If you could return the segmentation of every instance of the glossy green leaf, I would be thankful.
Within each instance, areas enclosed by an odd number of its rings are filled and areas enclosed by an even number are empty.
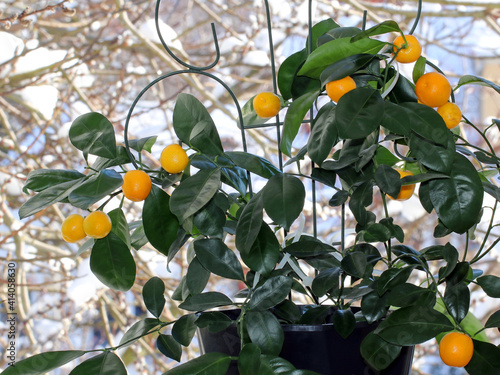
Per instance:
[[[210,276],[210,272],[202,266],[197,257],[196,257],[190,262],[186,276],[186,283],[189,290],[192,295],[202,293],[208,282]]]
[[[414,66],[413,73],[412,71],[412,76],[413,82],[415,82],[416,83],[419,78],[425,73],[425,69],[427,61],[427,60],[424,56],[420,56],[417,60]]]
[[[226,217],[225,212],[218,207],[212,199],[211,201],[195,214],[193,219],[193,223],[199,232],[209,237],[216,237],[221,238],[224,233],[224,227],[226,223]]]
[[[479,85],[488,87],[492,88],[498,93],[500,93],[500,86],[496,84],[493,82],[481,77],[470,75],[463,75],[459,80],[459,81],[455,87],[454,90],[456,90],[460,87],[468,84]]]
[[[280,255],[281,246],[273,230],[262,220],[260,229],[256,239],[252,244],[251,248],[240,252],[241,258],[246,265],[252,270],[258,272],[263,275],[266,275],[274,269],[279,259]]]
[[[229,355],[215,352],[208,353],[189,361],[174,368],[163,374],[164,375],[226,375],[227,370],[231,362],[231,358]]]
[[[426,265],[426,261],[422,254],[416,250],[408,246],[404,245],[393,245],[391,248],[392,252],[400,259],[406,263],[411,265],[420,266],[422,263]],[[404,241],[399,241],[402,242]]]
[[[371,61],[377,58],[374,54],[366,54],[362,53],[357,55],[348,56],[334,63],[323,70],[320,76],[321,86],[323,87],[329,82],[341,79],[354,73],[359,70],[366,65]]]
[[[291,224],[295,221],[302,211],[306,194],[304,186],[300,179],[290,175],[283,174],[277,175],[270,178],[265,187],[263,193],[263,202],[266,212],[273,221],[282,226],[285,230],[289,230]]]
[[[348,309],[346,310],[338,309],[334,311],[332,319],[333,325],[336,331],[345,339],[354,331],[356,323],[356,319],[352,310]]]
[[[90,374],[97,375],[126,375],[127,371],[125,366],[119,357],[114,353],[109,351],[105,351],[105,352],[86,360],[73,369],[70,373],[70,375],[86,375]]]
[[[217,168],[215,169],[211,169],[201,170],[193,176],[191,176],[182,181],[180,185],[173,191],[170,201],[170,209],[173,214],[176,215],[180,223],[182,223],[189,217],[197,212],[210,201],[218,190],[221,179],[221,170]]]
[[[292,144],[306,115],[320,94],[320,90],[316,90],[307,92],[292,102],[285,115],[280,148],[283,153],[288,156],[291,157]]]
[[[122,186],[123,180],[122,176],[117,172],[113,170],[105,170],[100,171],[99,173],[89,178],[75,189],[69,194],[69,201],[74,206],[83,209],[87,209],[95,203],[104,198]]]
[[[62,366],[87,353],[86,351],[72,350],[66,351],[49,351],[31,356],[22,360],[15,362],[15,366],[9,366],[2,371],[2,375],[43,375],[50,371]]]
[[[269,354],[278,355],[281,351],[284,340],[284,334],[281,326],[277,318],[270,311],[250,311],[245,316],[245,326],[252,343],[256,344],[264,354]]]
[[[365,361],[373,368],[378,371],[386,369],[398,356],[401,351],[401,346],[391,344],[381,338],[372,332],[370,332],[363,340],[360,347],[361,354]]]
[[[169,358],[176,360],[178,362],[180,362],[182,354],[182,349],[181,345],[174,339],[172,335],[159,334],[156,343],[158,349],[161,353]]]
[[[203,266],[204,267],[211,272],[222,277],[238,280],[244,280],[243,270],[237,257],[233,251],[227,247],[222,240],[215,238],[211,238],[209,239],[202,239],[194,242],[194,249],[198,259]]]
[[[373,26],[368,29],[363,31],[352,38],[350,42],[354,42],[358,40],[372,36],[379,35],[387,33],[394,32],[403,33],[396,22],[391,20],[387,20]]]
[[[154,276],[146,282],[142,290],[142,294],[145,305],[149,312],[154,316],[158,318],[160,317],[166,302],[164,295],[165,291],[165,286],[163,281],[158,277]]]
[[[379,320],[386,316],[388,308],[387,309],[386,303],[387,295],[380,295],[375,291],[374,291],[363,296],[361,303],[361,308],[363,315],[369,324]]]
[[[116,166],[123,165],[131,163],[131,157],[135,159],[133,155],[129,155],[126,150],[124,146],[118,145],[116,147],[116,157],[111,159],[102,157],[97,157],[95,161],[93,162],[92,167],[93,170],[100,171],[104,169],[108,169]]]
[[[129,249],[131,246],[131,241],[128,223],[124,213],[121,208],[117,208],[107,213],[110,218],[112,223],[111,233],[112,232],[117,235],[127,246]]]
[[[110,159],[116,157],[116,144],[114,128],[111,122],[106,117],[99,113],[91,112],[80,116],[72,122],[69,132],[69,137],[70,141],[75,147],[83,152],[85,159],[87,159],[88,154],[99,156]]]
[[[445,147],[437,145],[427,140],[416,134],[412,133],[409,138],[409,142],[410,150],[417,160],[426,166],[426,167],[438,172],[449,174],[452,168],[453,162],[455,155],[454,146],[454,142],[451,137],[447,146]]]
[[[266,310],[282,302],[289,295],[292,285],[292,279],[289,277],[280,275],[271,277],[264,282],[261,286],[257,287],[253,293],[248,305],[251,310]]]
[[[439,257],[445,260],[447,262],[439,269],[439,278],[442,280],[449,276],[453,271],[458,263],[459,255],[457,249],[448,242],[444,247],[440,248],[440,252]]]
[[[181,141],[204,153],[211,155],[219,155],[223,154],[223,148],[214,123],[209,113],[200,101],[190,94],[182,93],[178,95],[173,114],[173,124],[175,132]]]
[[[477,282],[488,296],[494,298],[500,298],[500,277],[493,275],[485,275],[485,276],[478,277]]]
[[[387,129],[391,132],[400,135],[404,136],[408,136],[411,132],[411,124],[408,120],[408,112],[405,107],[391,102],[387,100],[384,104],[384,114],[381,123],[382,126]]]
[[[435,295],[433,291],[426,288],[423,288],[413,284],[407,283],[396,285],[388,292],[387,297],[387,303],[392,306],[401,307],[409,306],[417,304],[419,300],[422,296],[426,294],[430,294]]]
[[[373,185],[372,181],[367,181],[357,186],[352,194],[349,202],[349,206],[358,223],[363,226],[367,224],[368,220],[368,217],[366,209],[367,206],[371,205],[373,198]]]
[[[75,170],[44,169],[37,169],[30,172],[27,177],[26,181],[23,187],[23,191],[27,194],[29,189],[36,192],[40,192],[45,190],[48,188],[58,185],[62,183],[74,181],[81,181],[85,176],[85,175]]]
[[[460,323],[465,317],[469,311],[470,301],[470,292],[467,286],[464,282],[460,282],[455,284],[447,284],[443,300],[447,308],[447,310],[454,319],[455,321]]]
[[[82,184],[86,180],[83,177],[82,179],[67,181],[48,188],[32,197],[21,206],[19,210],[19,217],[22,219],[35,214],[50,206],[55,203],[65,200],[73,190]]]
[[[125,333],[122,337],[119,344],[120,347],[130,345],[142,337],[153,331],[160,323],[159,319],[151,318],[146,318],[133,324]]]
[[[237,249],[242,253],[248,256],[253,244],[256,240],[262,226],[263,218],[263,210],[264,208],[262,191],[253,196],[243,209],[237,223],[236,230],[235,244]]]
[[[359,251],[353,251],[355,252],[350,252],[343,258],[341,262],[341,266],[344,272],[352,276],[359,278],[363,278],[364,276],[372,267],[367,261],[366,255]]]
[[[127,245],[118,236],[111,232],[105,237],[95,241],[90,258],[90,269],[94,274],[103,284],[112,289],[122,291],[127,291],[134,285],[136,274],[136,266],[135,261]]]
[[[341,97],[337,105],[335,119],[335,124],[338,130],[339,137],[343,139],[352,139],[365,138],[375,130],[380,124],[382,120],[384,112],[384,102],[380,94],[377,90],[367,87],[361,87],[350,91]]]
[[[323,242],[315,239],[311,237],[297,242],[292,243],[284,248],[282,252],[288,253],[296,257],[301,258],[305,258],[328,253],[335,252],[335,248],[330,245]]]
[[[349,192],[345,190],[338,190],[332,197],[329,201],[329,205],[333,207],[337,207],[342,205],[342,204],[346,203],[349,198]]]
[[[447,147],[453,137],[449,130],[446,126],[441,116],[431,107],[418,103],[409,102],[400,104],[407,112],[411,130],[423,138],[437,145]]]
[[[225,314],[221,312],[215,311],[210,312],[205,312],[201,313],[195,323],[200,328],[208,328],[209,331],[214,333],[219,332],[231,326],[234,322]]]
[[[492,328],[494,327],[499,328],[500,326],[500,310],[498,310],[489,317],[486,322],[485,325],[486,328]]]
[[[391,289],[396,286],[406,282],[410,275],[413,269],[413,267],[396,268],[394,267],[386,270],[381,274],[378,280],[377,285],[377,291],[379,295],[383,295],[387,291]]]
[[[314,279],[312,283],[312,290],[316,296],[320,297],[325,295],[329,290],[336,289],[339,287],[340,279],[339,280],[340,273],[340,269],[337,267],[331,268],[324,269],[319,272]]]
[[[217,307],[224,306],[232,305],[232,301],[225,295],[221,293],[217,292],[205,292],[197,295],[193,295],[188,298],[182,303],[178,306],[182,309],[190,311],[199,311],[206,310]]]
[[[449,179],[438,179],[429,181],[429,187],[432,192],[430,198],[439,218],[444,224],[448,228],[458,233],[463,233],[473,226],[477,222],[482,205],[484,191],[480,179],[474,166],[462,155],[456,153],[453,160],[452,169]]]
[[[336,173],[332,171],[330,171],[320,168],[313,168],[312,172],[311,173],[311,177],[313,180],[321,183],[331,187],[334,187],[336,183]]]
[[[128,140],[129,146],[131,148],[138,152],[145,151],[149,152],[150,154],[152,151],[152,146],[156,143],[157,137],[158,136],[150,136],[148,137],[144,137],[144,138]]]
[[[318,78],[324,69],[337,61],[349,56],[364,53],[371,54],[379,52],[386,43],[383,42],[367,38],[351,43],[351,37],[346,37],[344,38],[334,39],[320,46],[308,56],[306,61],[298,73],[300,75],[305,75],[312,78]]]
[[[472,358],[468,365],[465,366],[465,370],[471,375],[496,375],[500,373],[500,348],[493,344],[476,340],[473,340],[474,348],[474,353]]]
[[[332,18],[327,18],[327,19],[320,21],[316,23],[312,26],[310,34],[307,38],[306,43],[306,48],[309,53],[316,49],[318,45],[318,39],[323,35],[331,30],[339,28],[339,26]],[[312,51],[310,48],[312,45]]]
[[[374,332],[388,342],[397,345],[415,345],[427,341],[442,332],[446,332],[454,329],[454,326],[446,316],[430,307],[420,306],[408,306],[391,312],[386,319],[382,321],[378,328]]]
[[[166,256],[172,243],[173,244],[177,237],[179,227],[179,223],[176,216],[170,210],[170,202],[171,198],[166,192],[154,185],[151,190],[143,205],[142,215],[144,230],[145,234],[152,246]]]
[[[307,151],[309,156],[316,164],[321,165],[331,152],[333,147],[338,142],[338,134],[337,129],[334,123],[336,106],[331,101],[321,108],[313,123],[313,124],[307,145]]]
[[[265,178],[269,178],[276,174],[281,174],[281,171],[270,162],[264,158],[259,156],[244,152],[240,151],[233,151],[227,152],[224,155],[238,166],[250,172],[258,175]]]
[[[189,346],[194,336],[197,327],[195,323],[198,317],[194,314],[188,314],[180,317],[174,324],[172,328],[172,335],[177,342],[184,346]]]
[[[251,343],[246,343],[243,347],[240,352],[238,359],[238,371],[240,375],[259,375],[260,361],[261,351],[259,347],[255,344]]]
[[[331,306],[323,305],[319,305],[321,306],[316,306],[308,308],[301,317],[298,324],[321,324],[325,323],[325,319],[331,310]]]
[[[294,53],[286,58],[281,65],[278,72],[278,84],[279,90],[282,95],[284,100],[288,100],[292,98],[296,99],[306,92],[311,91],[310,89],[311,79],[307,77],[297,76],[297,74],[307,57],[306,49],[304,49]],[[317,82],[317,89],[319,89],[319,82]]]

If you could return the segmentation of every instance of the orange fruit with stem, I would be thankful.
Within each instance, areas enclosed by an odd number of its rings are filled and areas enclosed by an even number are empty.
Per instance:
[[[439,107],[447,103],[452,91],[450,83],[443,74],[436,72],[431,72],[423,75],[418,79],[415,85],[415,92],[419,101],[423,104],[432,107]]]
[[[189,162],[189,158],[185,150],[178,144],[172,144],[165,147],[161,153],[160,162],[163,169],[169,173],[174,174],[181,173],[185,169]]]
[[[145,172],[141,170],[133,170],[126,172],[123,178],[122,190],[125,197],[132,201],[137,202],[145,200],[151,191],[152,185],[151,179],[149,175]]]
[[[341,79],[332,81],[326,84],[326,92],[329,97],[333,101],[337,103],[343,95],[352,90],[356,89],[356,84],[354,80],[351,76],[347,76]]]
[[[259,117],[264,118],[270,118],[276,116],[281,109],[281,101],[278,96],[271,92],[263,92],[255,96],[252,103],[254,110]]]
[[[401,63],[411,63],[416,61],[421,56],[422,48],[418,40],[415,36],[411,35],[404,35],[406,36],[399,35],[393,42],[393,51],[395,55],[395,60]]]

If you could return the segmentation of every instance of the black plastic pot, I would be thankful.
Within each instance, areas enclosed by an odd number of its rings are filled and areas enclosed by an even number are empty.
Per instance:
[[[347,339],[343,339],[336,331],[331,323],[319,325],[301,325],[293,324],[283,325],[285,340],[280,356],[290,362],[298,369],[311,370],[324,375],[410,375],[414,348],[404,346],[399,356],[386,370],[376,371],[366,364],[360,353],[360,345],[365,336],[377,327],[376,323],[370,325],[365,322],[358,322],[354,332]],[[240,342],[235,325],[214,334],[207,329],[200,329],[198,333],[202,353],[219,352],[237,356],[240,350]],[[237,364],[233,362],[226,375],[238,375]],[[230,310],[225,312],[231,319],[236,319],[239,314],[239,310]]]

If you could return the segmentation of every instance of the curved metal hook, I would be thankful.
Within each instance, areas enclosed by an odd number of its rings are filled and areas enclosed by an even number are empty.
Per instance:
[[[212,33],[215,47],[216,51],[216,56],[214,62],[206,66],[202,67],[198,67],[189,64],[178,58],[169,47],[168,47],[163,38],[159,26],[159,9],[161,0],[157,0],[155,10],[155,20],[156,30],[162,45],[169,55],[177,62],[190,70],[194,70],[199,71],[208,70],[212,68],[219,62],[220,56],[220,50],[217,36],[214,23],[211,23]]]

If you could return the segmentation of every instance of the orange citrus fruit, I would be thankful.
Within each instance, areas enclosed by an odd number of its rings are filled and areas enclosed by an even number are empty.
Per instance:
[[[100,239],[106,237],[110,232],[112,227],[112,223],[110,218],[105,212],[101,211],[94,211],[89,214],[83,221],[83,227],[86,234],[90,237],[96,239]]]
[[[61,228],[61,232],[63,239],[67,242],[73,243],[78,241],[86,237],[86,234],[83,227],[84,218],[78,214],[72,214],[65,219],[62,224]]]
[[[356,84],[354,80],[349,76],[345,76],[347,77],[341,79],[329,82],[326,85],[326,92],[329,97],[333,101],[337,103],[344,94],[356,88]]]
[[[178,144],[172,144],[165,147],[161,154],[160,161],[162,168],[166,170],[169,173],[174,174],[181,173],[185,169],[189,162],[189,158],[184,149]]]
[[[435,72],[431,72],[423,75],[417,80],[415,87],[415,92],[419,101],[424,104],[431,107],[439,107],[447,103],[451,93],[451,86],[446,77],[442,74]]]
[[[446,365],[454,367],[464,367],[469,363],[473,355],[474,347],[472,339],[466,334],[459,332],[450,332],[442,338],[439,344],[439,353],[442,360]]]
[[[281,102],[279,97],[273,93],[269,92],[264,92],[255,96],[253,100],[253,106],[254,110],[259,117],[264,118],[270,118],[276,116],[281,109]]]
[[[126,172],[123,178],[122,190],[125,197],[132,201],[137,202],[145,200],[151,191],[152,185],[151,179],[149,175],[145,172],[141,170],[133,170]]]
[[[415,184],[408,184],[410,185],[405,185],[401,186],[400,192],[396,198],[394,198],[389,195],[388,196],[389,198],[401,201],[407,200],[413,195],[415,187]],[[402,171],[404,170],[396,169],[396,171],[400,174],[400,178],[413,175],[413,173],[408,170]]]
[[[415,36],[411,35],[406,35],[404,37],[400,35],[393,41],[393,50],[395,55],[396,53],[395,60],[401,63],[411,63],[416,61],[420,57],[422,50],[421,46],[419,42]],[[404,42],[406,38],[406,43]]]
[[[448,102],[443,105],[437,108],[437,111],[441,116],[445,122],[449,130],[455,127],[460,123],[462,116],[461,109],[454,103]]]

